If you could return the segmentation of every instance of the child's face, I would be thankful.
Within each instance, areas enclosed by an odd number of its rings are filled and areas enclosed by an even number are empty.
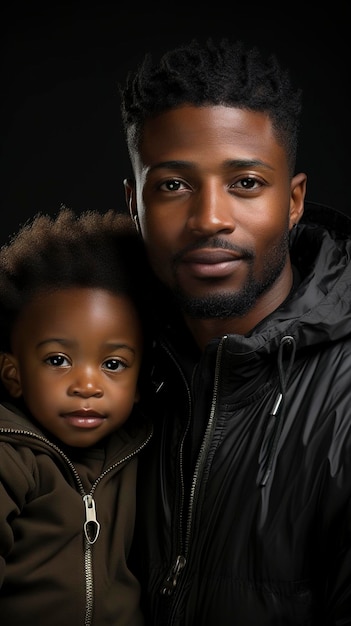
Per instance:
[[[12,340],[12,354],[6,357],[2,366],[2,379],[11,394],[16,397],[22,396],[31,413],[42,426],[67,445],[81,447],[91,446],[122,425],[127,419],[138,397],[137,382],[142,356],[142,332],[137,312],[128,297],[115,295],[107,291],[89,288],[70,288],[46,294],[34,299],[25,307],[15,325]]]

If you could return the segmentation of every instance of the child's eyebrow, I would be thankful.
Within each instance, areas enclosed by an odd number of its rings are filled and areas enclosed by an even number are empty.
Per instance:
[[[73,339],[62,338],[58,337],[49,337],[38,342],[37,347],[42,347],[52,343],[56,343],[61,345],[65,347],[71,348],[77,344],[77,341]],[[113,341],[109,342],[105,342],[103,345],[104,348],[109,350],[112,352],[116,350],[124,349],[129,351],[135,354],[135,350],[133,346],[130,345],[123,342]]]

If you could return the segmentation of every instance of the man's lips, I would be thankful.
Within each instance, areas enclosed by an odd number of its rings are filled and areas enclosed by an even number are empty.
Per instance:
[[[224,249],[203,248],[189,251],[180,258],[179,266],[183,265],[189,271],[195,276],[203,278],[222,278],[232,273],[235,267],[244,258],[235,251]]]
[[[78,410],[70,412],[65,413],[61,416],[73,426],[80,428],[94,428],[100,425],[104,420],[104,416],[97,412],[90,410]]]

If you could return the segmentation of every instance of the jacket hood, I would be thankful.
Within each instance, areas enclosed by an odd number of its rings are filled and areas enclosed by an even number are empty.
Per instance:
[[[21,410],[10,402],[2,402],[0,405],[0,427],[5,429],[9,429],[21,431],[29,431],[39,436],[43,437],[43,432],[31,422]]]
[[[300,284],[287,301],[254,329],[250,337],[242,337],[243,352],[272,350],[277,349],[285,336],[292,336],[299,351],[323,343],[341,340],[351,332],[351,219],[329,208],[308,204],[303,219],[292,232],[290,252],[293,266],[297,268],[301,278]],[[236,343],[240,346],[240,338],[236,337]]]

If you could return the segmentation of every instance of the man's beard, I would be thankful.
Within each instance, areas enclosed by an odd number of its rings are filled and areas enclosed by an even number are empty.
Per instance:
[[[201,297],[194,297],[187,294],[177,285],[173,291],[173,295],[182,312],[189,317],[193,319],[226,319],[242,317],[248,313],[255,305],[259,297],[267,291],[276,282],[285,266],[287,257],[289,252],[289,233],[287,229],[284,235],[276,246],[270,249],[263,262],[263,267],[262,272],[259,278],[255,278],[253,274],[253,258],[249,262],[249,273],[245,284],[240,291],[230,293],[225,292],[213,294],[209,293]]]

